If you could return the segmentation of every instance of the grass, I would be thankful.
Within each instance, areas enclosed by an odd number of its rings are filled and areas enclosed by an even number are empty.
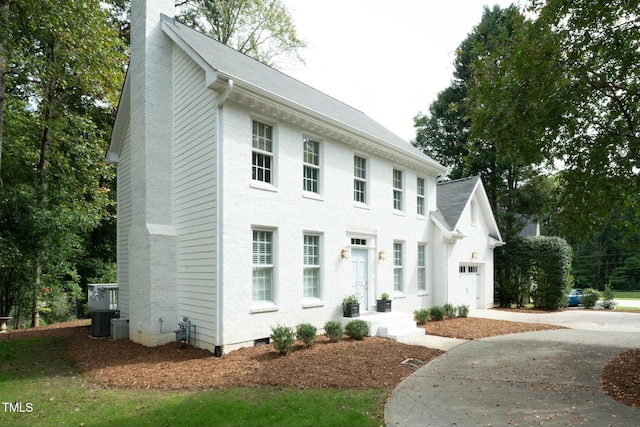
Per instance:
[[[198,392],[115,390],[104,389],[88,383],[65,357],[65,342],[58,339],[45,338],[0,342],[0,395],[2,402],[18,402],[24,412],[8,412],[5,405],[0,404],[2,425],[21,426],[122,426],[205,426],[209,425],[246,426],[278,425],[283,426],[377,426],[382,424],[384,403],[387,397],[386,390],[314,390],[270,387],[258,388],[235,388]]]
[[[639,311],[640,313],[640,308],[638,307],[630,307],[622,305],[623,306],[617,306],[616,305],[615,310],[620,311]]]
[[[614,298],[617,299],[640,299],[640,290],[635,290],[637,291],[614,291]]]

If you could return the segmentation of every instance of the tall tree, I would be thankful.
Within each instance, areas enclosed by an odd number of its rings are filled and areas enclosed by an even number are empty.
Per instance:
[[[189,0],[177,3],[183,6],[182,14],[178,17],[186,24],[208,34],[215,39],[270,66],[275,67],[284,65],[288,62],[303,62],[300,52],[306,45],[298,36],[290,14],[282,0]]]
[[[546,2],[531,1],[529,11],[530,20],[522,20],[514,29],[514,36],[501,46],[500,61],[480,60],[474,62],[474,84],[470,91],[472,124],[471,134],[476,138],[488,139],[509,145],[518,158],[528,163],[546,162],[547,166],[560,165],[560,208],[556,214],[563,234],[575,240],[584,239],[603,224],[612,210],[629,211],[636,216],[640,209],[636,195],[640,190],[640,16],[638,0],[550,0]]]
[[[77,279],[73,262],[81,250],[80,235],[90,230],[106,215],[109,203],[108,190],[104,185],[114,173],[103,161],[109,133],[108,127],[122,82],[122,45],[98,0],[71,2],[60,0],[16,0],[9,3],[6,40],[7,78],[4,115],[6,155],[3,174],[5,185],[0,203],[0,251],[14,255],[3,260],[10,275],[2,274],[0,288],[3,315],[12,308],[32,314],[32,325],[37,326],[41,299],[62,290],[71,291]]]
[[[509,145],[483,135],[472,136],[473,122],[469,104],[469,90],[475,78],[475,62],[480,61],[501,62],[500,47],[513,36],[514,29],[522,19],[519,10],[513,5],[503,9],[498,6],[491,8],[485,7],[482,19],[457,49],[454,75],[450,86],[440,93],[430,107],[429,115],[419,114],[413,119],[416,130],[415,145],[429,155],[451,169],[449,179],[455,179],[471,175],[480,175],[483,179],[489,199],[504,237],[508,239],[520,232],[530,218],[540,213],[547,187],[538,176],[537,170],[513,151]],[[508,141],[515,136],[507,136]]]
[[[2,158],[3,136],[3,115],[5,99],[6,77],[5,79],[6,71],[6,53],[8,37],[8,24],[9,0],[0,0],[0,192],[2,189],[3,184],[2,177]]]

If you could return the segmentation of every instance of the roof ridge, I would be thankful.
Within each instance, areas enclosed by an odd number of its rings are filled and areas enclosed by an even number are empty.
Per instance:
[[[452,183],[456,183],[470,180],[474,179],[478,179],[481,177],[478,175],[474,175],[466,177],[456,179],[454,180],[442,181],[437,183],[437,185],[442,185]]]
[[[307,83],[265,63],[249,55],[219,41],[208,34],[197,30],[175,19],[162,14],[172,25],[181,26],[195,32],[210,39],[214,42],[219,44],[225,48],[232,50],[263,66],[303,85],[314,91],[322,94],[347,107],[359,112],[373,120],[373,118],[361,110],[329,94],[314,87]],[[411,142],[405,141],[409,144]]]

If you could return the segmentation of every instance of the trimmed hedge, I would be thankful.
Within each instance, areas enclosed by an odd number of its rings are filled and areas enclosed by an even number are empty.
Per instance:
[[[495,297],[500,307],[509,307],[514,304],[521,308],[531,297],[536,308],[540,308],[556,310],[566,305],[566,294],[570,287],[570,272],[572,257],[572,249],[564,239],[552,236],[536,236],[525,238],[514,238],[506,245],[496,249],[495,254],[496,267],[495,282]]]

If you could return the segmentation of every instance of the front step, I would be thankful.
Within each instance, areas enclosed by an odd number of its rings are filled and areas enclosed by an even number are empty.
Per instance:
[[[413,314],[409,313],[395,312],[380,313],[376,312],[364,312],[359,318],[367,322],[371,336],[378,336],[395,340],[396,341],[413,337],[425,335],[425,330],[417,327]],[[353,318],[341,318],[344,325]]]

